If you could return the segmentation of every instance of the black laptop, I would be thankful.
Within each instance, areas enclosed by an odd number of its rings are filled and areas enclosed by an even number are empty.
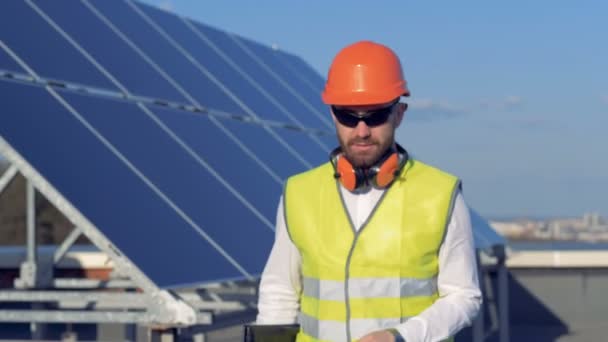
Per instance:
[[[295,342],[296,336],[300,329],[298,324],[280,325],[259,325],[249,324],[244,326],[244,342]]]

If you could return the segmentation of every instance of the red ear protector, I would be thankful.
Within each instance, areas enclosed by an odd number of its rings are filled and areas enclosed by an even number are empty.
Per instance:
[[[330,160],[334,168],[334,177],[339,180],[342,185],[350,191],[370,185],[380,189],[386,188],[398,176],[408,159],[408,155],[405,149],[396,143],[396,150],[392,147],[381,157],[377,163],[368,169],[358,168],[354,168],[352,165],[343,155],[340,147],[333,150],[330,155]]]

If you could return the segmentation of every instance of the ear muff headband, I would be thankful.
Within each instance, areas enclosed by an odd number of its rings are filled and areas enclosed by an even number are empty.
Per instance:
[[[339,147],[333,150],[330,155],[330,160],[334,168],[334,177],[339,180],[342,185],[351,192],[368,184],[372,184],[374,187],[382,189],[390,185],[406,163],[408,159],[408,154],[404,148],[397,144],[397,150],[391,149],[373,166],[366,170],[359,168],[354,168],[350,162],[342,155],[342,151]]]

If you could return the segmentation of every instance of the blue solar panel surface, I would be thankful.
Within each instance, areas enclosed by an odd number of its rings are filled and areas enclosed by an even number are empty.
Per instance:
[[[292,130],[286,129],[276,129],[275,132],[291,146],[293,146],[306,161],[312,166],[325,162],[329,151],[324,149],[312,141],[311,137],[306,134]]]
[[[48,1],[41,0],[34,2],[64,30],[132,94],[141,95],[154,98],[180,102],[187,102],[185,98],[172,86],[149,64],[115,32],[107,25],[89,8],[83,3],[79,1]]]
[[[266,82],[280,98],[288,108],[298,114],[297,117],[304,126],[313,127],[321,129],[328,129],[327,110],[326,106],[314,106],[319,104],[319,89],[314,94],[318,101],[308,101],[302,96],[308,89],[298,79],[297,75],[291,72],[280,61],[277,56],[283,54],[283,52],[277,51],[253,41],[244,38],[234,37],[244,49],[255,55],[269,68],[271,68],[275,76]],[[286,87],[279,82],[275,81],[277,79],[288,80],[287,86],[295,90],[295,92],[287,91]],[[304,102],[310,105],[310,107],[305,107]]]
[[[91,221],[150,278],[162,287],[236,277],[243,275],[232,265],[136,174],[43,88],[0,81],[3,108],[12,108],[0,117],[0,135]],[[62,94],[99,127],[105,133],[111,132],[108,137],[117,146],[128,145],[125,155],[133,157],[138,167],[144,169],[155,168],[149,177],[178,202],[190,200],[187,212],[197,219],[204,215],[214,215],[205,205],[217,210],[216,205],[210,204],[206,194],[214,194],[219,191],[215,181],[210,179],[205,171],[189,160],[174,144],[143,120],[143,116],[133,105],[71,94]],[[262,256],[250,256],[253,260],[247,262],[245,253],[261,254],[269,249],[271,231],[261,226],[244,211],[236,213],[228,207],[219,214],[225,214],[226,223],[233,219],[228,216],[236,216],[249,219],[245,227],[223,224],[212,228],[210,224],[203,225],[202,229],[214,229],[216,234],[234,235],[234,228],[252,240],[231,239],[229,246],[248,241],[259,243],[258,249],[238,248],[246,268],[258,260],[255,271],[259,270]],[[170,178],[177,182],[175,189],[166,189],[168,179],[158,180],[164,173],[172,173]],[[170,162],[181,159],[186,169],[180,171]],[[148,146],[151,139],[161,139],[155,146]],[[119,126],[114,121],[118,115],[122,115]],[[205,178],[210,181],[204,184],[195,178]],[[143,124],[134,132],[132,124]],[[185,191],[186,186],[197,191]],[[109,108],[116,112],[101,111]],[[223,241],[223,236],[216,237]]]
[[[264,85],[266,92],[273,96],[276,102],[277,102],[290,113],[283,113],[285,119],[289,115],[298,120],[303,126],[320,129],[326,127],[319,118],[305,109],[303,104],[271,73],[263,66],[270,67],[274,71],[275,65],[269,63],[273,61],[264,61],[263,56],[259,55],[257,50],[252,50],[244,41],[233,36],[199,23],[193,23],[197,30],[216,46],[238,63],[250,76],[258,82]],[[293,86],[293,76],[285,78],[279,78],[290,86]],[[264,62],[262,65],[256,59]]]
[[[240,56],[218,54],[204,39],[204,32],[193,31],[181,18],[163,11],[146,6],[140,8],[155,21],[196,59],[214,74],[218,81],[233,93],[260,118],[280,122],[288,121],[287,117],[275,106],[264,97],[263,91],[256,87],[260,83],[259,79],[248,78],[249,69],[243,69],[243,62]],[[229,39],[225,33],[223,39]],[[238,69],[232,65],[239,65]]]
[[[261,74],[253,75],[249,75],[251,68],[234,67],[243,64],[252,57],[245,55],[236,56],[219,53],[208,44],[205,33],[201,28],[195,28],[195,32],[185,24],[183,20],[160,10],[142,5],[142,10],[165,29],[178,43],[189,51],[200,63],[204,63],[210,70],[221,71],[214,76],[243,103],[252,110],[255,116],[267,120],[272,120],[280,122],[289,122],[289,108],[296,108],[300,111],[298,104],[291,103],[286,105],[280,103],[284,98],[264,89],[273,79],[267,76],[263,80]],[[314,163],[318,159],[318,155],[328,152],[307,135],[302,134],[298,136],[288,135],[288,143],[303,154],[304,159]],[[299,112],[298,118],[309,117],[310,113]],[[224,34],[223,40],[229,40],[228,35]],[[280,130],[275,130],[279,135],[284,136]],[[261,70],[262,74],[268,74],[265,70]]]
[[[317,137],[326,144],[325,145],[329,147],[330,151],[332,150],[339,145],[337,138],[334,134],[334,136],[330,135],[321,135]],[[329,153],[328,155],[325,157],[328,157]]]
[[[212,167],[215,171],[238,191],[263,214],[268,221],[273,222],[276,215],[276,209],[279,197],[282,191],[282,183],[275,180],[258,164],[244,153],[242,149],[231,140],[216,126],[208,116],[150,106],[149,109],[170,129],[177,135],[202,159]],[[222,200],[213,196],[204,190],[205,196],[209,196],[211,201]],[[223,226],[222,222],[204,221],[214,225]],[[247,127],[246,130],[261,129],[258,127]],[[213,210],[213,206],[210,206],[204,210]],[[239,222],[237,226],[242,226],[245,222]],[[210,203],[217,206],[222,203]],[[234,208],[239,208],[237,204]]]
[[[0,69],[3,69],[7,71],[14,71],[18,72],[25,73],[25,72],[13,58],[9,56],[7,52],[0,48]]]
[[[260,250],[269,251],[273,236],[272,227],[267,227],[232,193],[215,177],[144,112],[134,104],[108,100],[68,93],[62,94],[69,103],[107,139],[178,207],[216,241],[241,265],[251,273],[259,273],[266,257]],[[171,239],[171,250],[180,247],[183,241],[181,236],[174,234]],[[150,226],[150,234],[155,234],[156,230],[165,231],[170,227]],[[242,248],[245,241],[258,249]],[[190,278],[188,282],[195,282],[197,278]],[[275,217],[268,210],[268,216]],[[237,230],[239,238],[234,238]],[[170,259],[174,257],[168,255],[164,257]],[[257,201],[253,206],[260,206]],[[191,277],[185,273],[183,277]]]
[[[251,116],[249,110],[254,104],[265,105],[269,104],[254,93],[249,92],[251,88],[243,88],[244,82],[237,82],[232,79],[223,79],[223,70],[210,69],[205,64],[208,58],[205,54],[198,56],[201,60],[197,60],[192,52],[179,52],[180,48],[186,49],[185,43],[196,45],[195,41],[180,42],[173,38],[166,38],[145,19],[146,13],[140,14],[130,6],[122,2],[93,1],[94,5],[107,16],[142,50],[164,70],[192,97],[192,103],[238,115]],[[289,142],[297,144],[295,148],[296,153],[303,154],[303,158],[311,164],[312,160],[311,156],[316,153],[326,154],[325,150],[313,142],[303,144],[302,140],[311,140],[304,135],[299,136],[289,136]],[[145,10],[147,12],[155,13],[155,17],[163,18],[168,27],[184,25],[179,32],[183,34],[186,26],[174,18],[170,20],[168,14],[164,14],[157,10]],[[266,113],[277,109],[266,106]],[[163,32],[170,34],[169,29],[163,28]],[[199,39],[194,36],[189,37],[193,39]],[[145,9],[146,6],[138,5]]]
[[[322,108],[326,108],[319,97],[319,92],[324,88],[325,82],[324,78],[315,71],[312,67],[299,57],[286,53],[281,54],[276,55],[286,67],[294,71],[313,92],[313,97]]]
[[[123,1],[99,1],[89,1],[135,44],[159,66],[193,98],[200,105],[238,115],[248,115],[239,105],[223,91],[217,83],[213,83],[199,67],[203,66],[195,64],[179,51],[160,33],[128,4]]]
[[[263,119],[284,122],[291,121],[287,115],[293,115],[286,112],[294,109],[301,110],[302,104],[296,103],[293,95],[285,91],[283,86],[281,85],[247,55],[242,53],[238,56],[233,53],[221,56],[204,41],[200,36],[206,36],[206,31],[198,27],[196,33],[186,25],[184,21],[175,16],[153,8],[142,6],[143,11],[164,28],[177,42],[191,53],[194,58],[208,66],[210,70],[221,71],[214,74],[217,80],[228,89],[258,117]],[[306,135],[285,135],[279,130],[276,131],[292,146],[296,148],[309,163],[314,163],[319,160],[319,156],[327,153],[327,150],[320,146]],[[301,111],[297,119],[304,119],[313,118],[312,113]],[[309,121],[308,127],[320,127],[320,123],[317,119],[313,122]],[[232,40],[228,35],[221,33],[216,34],[222,34],[220,41],[227,41]],[[232,66],[241,65],[238,69]],[[258,70],[257,74],[252,72]]]
[[[236,120],[220,120],[219,122],[235,135],[249,148],[254,151],[255,155],[263,162],[271,168],[281,179],[285,180],[288,176],[305,171],[305,166],[292,156],[283,145],[281,145],[260,125],[252,123],[247,123]]]
[[[298,94],[304,98],[316,109],[317,113],[321,113],[321,121],[325,124],[324,128],[333,130],[333,124],[327,106],[321,101],[320,93],[324,87],[324,81],[318,73],[298,57],[284,52],[274,52],[274,56],[278,72],[284,75],[290,75],[293,87],[298,90]]]
[[[40,76],[60,80],[64,80],[112,90],[118,90],[80,53],[36,12],[24,2],[19,0],[8,0],[2,2],[0,13],[0,39],[16,54]]]

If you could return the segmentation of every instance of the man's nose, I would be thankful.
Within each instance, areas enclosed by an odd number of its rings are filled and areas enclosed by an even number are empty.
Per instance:
[[[359,120],[359,121],[356,127],[355,128],[355,132],[358,137],[366,137],[370,136],[371,132],[370,128],[363,120]]]

